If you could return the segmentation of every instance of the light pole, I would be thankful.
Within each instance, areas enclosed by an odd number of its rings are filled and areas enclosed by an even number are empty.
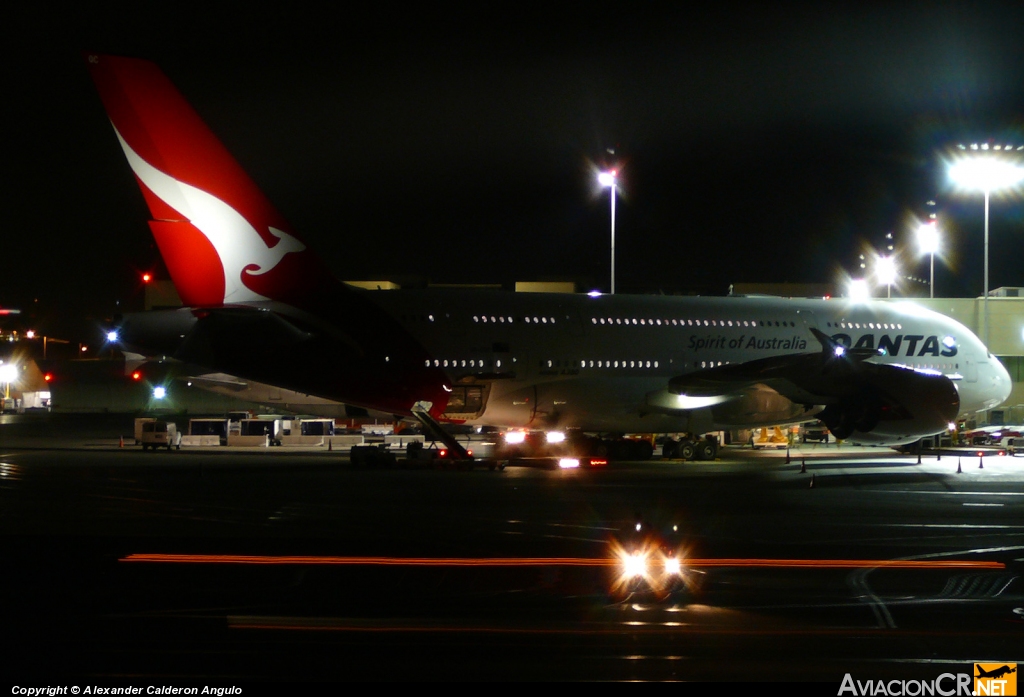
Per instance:
[[[989,347],[989,321],[988,306],[989,284],[989,203],[991,193],[1016,186],[1024,179],[1024,168],[1012,162],[1000,158],[997,152],[1013,150],[1013,146],[993,146],[986,144],[971,144],[972,155],[959,160],[950,166],[949,175],[954,184],[964,189],[984,192],[984,284],[982,330],[985,346]],[[961,144],[960,149],[967,150]]]
[[[615,295],[615,207],[617,183],[617,170],[610,170],[610,171],[598,173],[598,183],[603,187],[610,188],[611,212],[611,277],[610,294]]]
[[[917,233],[918,242],[921,252],[930,255],[930,298],[934,298],[934,257],[936,252],[939,251],[939,237],[936,222],[930,221],[919,226]]]

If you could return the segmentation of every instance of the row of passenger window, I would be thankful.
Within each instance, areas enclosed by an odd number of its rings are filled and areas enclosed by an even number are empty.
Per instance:
[[[692,319],[669,319],[592,317],[591,320],[594,325],[663,326],[705,327],[796,327],[796,323],[788,320],[744,320]],[[473,323],[513,324],[516,320],[514,316],[504,315],[473,315]],[[521,321],[528,324],[556,324],[556,318],[551,316],[522,316]],[[433,314],[426,315],[403,315],[402,319],[407,321],[424,320],[430,322],[436,321]],[[842,328],[861,328],[861,324],[843,323]],[[887,325],[884,328],[898,328],[903,329],[901,325]],[[871,328],[883,328],[883,324],[870,324]],[[828,326],[840,327],[840,323],[828,323]],[[864,324],[864,328],[868,328],[868,324]]]
[[[631,360],[627,361],[609,360],[579,360],[579,367],[584,368],[659,368],[659,361],[655,360]],[[561,367],[563,362],[548,360],[545,367]],[[565,361],[565,366],[568,367],[575,364],[570,361]],[[541,362],[541,367],[544,367],[545,363]]]
[[[514,316],[479,315],[474,315],[472,320],[476,323],[506,323],[510,324],[514,322]],[[523,316],[522,321],[528,324],[556,324],[556,317],[529,316]]]
[[[796,323],[786,320],[780,321],[748,320],[668,319],[592,317],[592,325],[628,325],[653,326],[719,327],[795,327]]]
[[[579,360],[579,368],[629,368],[640,369],[659,368],[661,363],[657,360]],[[576,364],[572,361],[552,360],[542,361],[538,362],[541,368],[551,368],[572,367]],[[722,366],[731,363],[727,361],[701,361],[699,367],[704,369]],[[698,364],[694,363],[694,368],[698,368]]]
[[[898,323],[881,323],[871,322],[865,323],[843,322],[828,322],[826,326],[831,328],[854,329],[881,329],[890,330],[894,329],[903,330],[902,324]]]
[[[923,369],[940,371],[959,370],[959,363],[944,363],[940,364],[922,363],[912,363],[908,365],[915,369]]]
[[[488,367],[488,362],[484,359],[455,359],[451,360],[441,359],[425,360],[425,367],[464,368],[470,368],[483,369]],[[497,358],[494,362],[494,369],[502,369],[502,360]]]

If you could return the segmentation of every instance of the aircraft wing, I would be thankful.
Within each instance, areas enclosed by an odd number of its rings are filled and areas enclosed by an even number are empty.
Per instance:
[[[690,397],[740,396],[756,389],[768,389],[796,404],[825,406],[819,416],[838,438],[847,438],[855,432],[866,433],[882,428],[887,431],[906,431],[926,423],[938,432],[957,417],[959,409],[959,395],[952,381],[939,373],[920,371],[896,365],[875,364],[867,360],[875,351],[847,349],[820,331],[811,329],[822,346],[821,352],[810,354],[791,354],[720,366],[673,378],[669,383],[669,392]]]
[[[197,385],[197,386],[215,391],[242,392],[249,388],[248,382],[224,373],[210,373],[206,374],[188,376],[187,380]]]

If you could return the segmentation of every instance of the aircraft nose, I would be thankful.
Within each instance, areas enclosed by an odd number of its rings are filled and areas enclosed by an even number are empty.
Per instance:
[[[1010,395],[1012,388],[1012,382],[1009,374],[1002,362],[996,357],[993,362],[996,368],[995,385],[999,400],[996,405],[1003,403]]]

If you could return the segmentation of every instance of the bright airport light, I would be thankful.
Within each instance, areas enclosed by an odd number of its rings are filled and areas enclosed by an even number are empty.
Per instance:
[[[896,263],[894,257],[881,257],[876,261],[875,270],[875,275],[879,284],[887,286],[887,297],[891,297],[891,287],[896,280],[898,275]]]
[[[19,374],[19,369],[17,365],[13,363],[4,363],[0,362],[0,381],[4,386],[4,399],[10,398],[10,384],[18,380]]]
[[[17,381],[19,372],[17,365],[10,363],[2,363],[0,366],[0,383],[8,384]]]
[[[1024,167],[996,156],[989,155],[963,158],[952,164],[949,169],[949,176],[952,182],[960,188],[967,190],[988,193],[1013,187],[1024,181]]]
[[[852,279],[849,283],[847,293],[851,301],[856,302],[865,302],[869,300],[871,296],[869,285],[865,279]]]
[[[917,240],[921,253],[934,255],[940,251],[940,241],[936,221],[930,221],[919,226],[917,232]]]
[[[165,398],[166,394],[166,389],[162,386],[156,386],[153,390],[153,398],[157,400],[161,400]]]
[[[109,343],[116,343],[119,338],[118,332],[116,330],[112,330],[106,333],[106,338]]]

